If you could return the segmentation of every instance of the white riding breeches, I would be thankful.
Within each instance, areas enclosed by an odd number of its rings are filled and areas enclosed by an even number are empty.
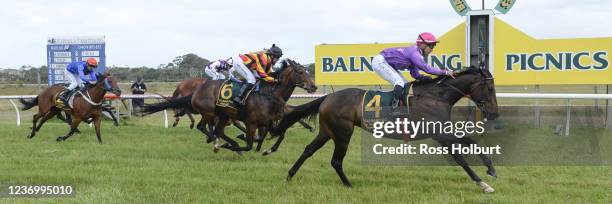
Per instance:
[[[385,59],[382,55],[376,55],[372,60],[372,67],[375,72],[380,76],[387,81],[392,85],[398,85],[402,87],[408,82],[399,71],[396,70],[387,63]]]
[[[208,76],[212,78],[212,80],[222,80],[226,78],[224,74],[222,73],[217,72],[214,68],[207,68],[209,67],[205,68],[205,72]]]
[[[255,84],[256,80],[255,76],[251,71],[249,68],[247,68],[243,61],[242,61],[240,57],[238,57],[237,60],[233,60],[233,69],[235,69],[237,73],[245,79],[247,83],[251,84]]]

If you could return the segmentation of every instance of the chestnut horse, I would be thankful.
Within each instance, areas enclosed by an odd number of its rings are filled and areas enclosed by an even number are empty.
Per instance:
[[[27,110],[35,106],[38,106],[38,112],[33,117],[33,125],[31,133],[27,138],[32,139],[35,135],[46,121],[62,111],[70,114],[71,118],[70,130],[68,134],[57,138],[58,142],[65,140],[74,134],[77,129],[80,122],[92,117],[94,123],[97,139],[99,143],[102,143],[100,131],[101,117],[101,103],[104,99],[105,92],[111,92],[119,97],[121,93],[116,80],[114,80],[110,74],[99,75],[97,84],[88,86],[87,91],[75,94],[73,101],[73,108],[63,110],[57,107],[55,103],[59,93],[64,90],[64,86],[60,85],[54,85],[42,91],[36,98],[29,101],[22,99],[19,101],[24,105],[23,110]]]

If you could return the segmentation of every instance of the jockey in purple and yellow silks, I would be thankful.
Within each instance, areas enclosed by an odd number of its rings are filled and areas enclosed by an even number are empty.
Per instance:
[[[434,35],[428,32],[424,32],[417,36],[416,45],[405,47],[388,48],[381,51],[379,55],[375,56],[372,60],[372,68],[377,74],[394,86],[393,94],[394,92],[393,108],[396,109],[401,101],[404,106],[408,103],[402,98],[404,86],[408,82],[402,75],[400,71],[409,70],[412,77],[418,80],[421,79],[430,78],[420,74],[419,71],[423,71],[429,74],[438,75],[446,75],[454,77],[454,72],[450,70],[444,70],[437,68],[431,66],[425,62],[425,58],[430,54],[437,43],[439,42]]]
[[[270,48],[262,51],[248,53],[246,54],[240,54],[238,59],[234,60],[234,68],[237,72],[240,75],[246,80],[246,84],[242,86],[239,92],[238,97],[234,98],[234,101],[242,105],[242,101],[244,100],[244,96],[246,91],[252,88],[256,81],[256,77],[261,79],[269,83],[275,83],[278,81],[276,79],[268,75],[272,70],[273,65],[281,58],[282,54],[282,50],[274,44]]]

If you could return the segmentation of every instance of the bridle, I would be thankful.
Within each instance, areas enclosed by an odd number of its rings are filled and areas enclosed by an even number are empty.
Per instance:
[[[484,94],[486,90],[486,85],[487,81],[493,80],[493,77],[486,77],[486,75],[481,71],[483,70],[479,70],[480,75],[484,78],[475,86],[473,86],[468,94],[464,92],[460,89],[453,85],[445,82],[447,78],[447,76],[435,84],[438,85],[445,85],[447,86],[456,92],[457,92],[466,97],[467,97],[477,105],[481,110],[485,116],[487,115],[487,111],[485,103],[489,100],[489,94]],[[474,100],[474,99],[471,95],[477,88],[481,88],[481,94],[484,96],[478,101]]]
[[[487,115],[487,110],[485,104],[489,99],[489,95],[483,93],[485,93],[486,85],[487,81],[489,81],[493,80],[493,77],[488,77],[481,71],[483,70],[479,70],[479,74],[485,79],[480,80],[480,82],[475,86],[473,86],[468,94],[455,86],[445,82],[448,78],[448,76],[442,76],[445,78],[443,78],[437,82],[434,86],[430,87],[425,93],[430,93],[430,90],[437,86],[442,85],[444,85],[448,87],[452,90],[462,95],[463,96],[467,97],[472,101],[480,108],[484,115]],[[471,95],[477,88],[481,88],[481,92],[485,95],[479,101],[475,101]]]
[[[274,89],[276,89],[277,85],[278,87],[280,83],[283,82],[282,79],[283,74],[282,73],[288,67],[286,67],[281,70],[282,72],[279,72],[278,75],[277,80],[278,78],[279,84],[274,85]],[[306,90],[305,86],[305,82],[303,81],[300,83],[294,83],[290,85],[298,87]],[[299,67],[289,61],[287,60],[289,59],[284,59],[286,60],[285,63],[289,63],[285,66],[292,66],[294,70],[295,69],[299,69]],[[304,69],[303,71],[305,71]]]

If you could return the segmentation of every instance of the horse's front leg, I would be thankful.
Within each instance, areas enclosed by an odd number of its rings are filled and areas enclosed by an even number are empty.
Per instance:
[[[97,139],[98,141],[98,143],[102,144],[101,133],[100,134],[101,119],[100,115],[95,115],[93,118],[94,125]]]

